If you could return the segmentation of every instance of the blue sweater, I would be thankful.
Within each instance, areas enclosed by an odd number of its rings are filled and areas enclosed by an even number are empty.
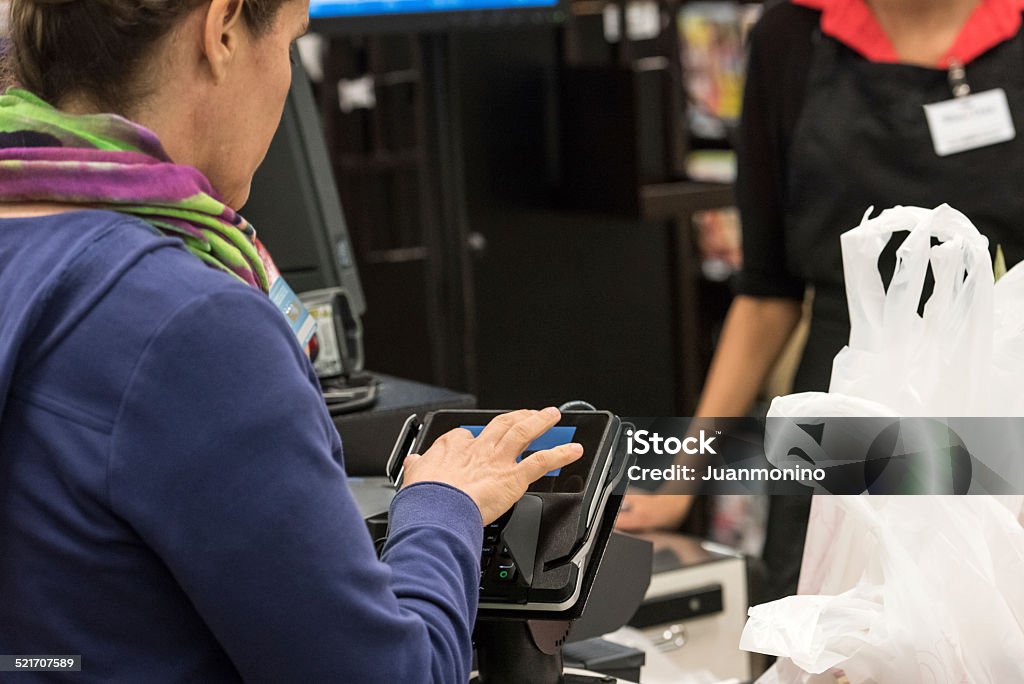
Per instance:
[[[465,682],[471,658],[470,635],[476,608],[482,528],[478,508],[463,492],[435,483],[412,485],[397,495],[391,508],[391,538],[380,562],[346,485],[340,439],[323,404],[311,366],[282,316],[264,295],[202,264],[175,239],[161,237],[140,221],[111,212],[83,211],[49,217],[0,220],[0,654],[82,654],[82,672],[66,676],[72,682],[288,681],[385,682]],[[54,676],[22,674],[12,681]]]

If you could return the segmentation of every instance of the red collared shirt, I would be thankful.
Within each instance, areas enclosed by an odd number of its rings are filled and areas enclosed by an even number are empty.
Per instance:
[[[893,63],[900,61],[890,40],[864,0],[792,0],[793,3],[822,11],[821,28],[823,32],[855,50],[871,61]],[[954,43],[938,62],[937,67],[945,68],[954,60],[966,65],[996,45],[1016,35],[1020,29],[1024,7],[1024,0],[982,0],[970,16]]]

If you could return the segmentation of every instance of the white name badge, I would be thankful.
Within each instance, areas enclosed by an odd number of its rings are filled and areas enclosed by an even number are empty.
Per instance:
[[[923,106],[937,156],[946,156],[1015,139],[1015,130],[1004,89],[999,88]]]

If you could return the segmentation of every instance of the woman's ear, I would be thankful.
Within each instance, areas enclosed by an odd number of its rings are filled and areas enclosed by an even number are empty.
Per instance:
[[[212,0],[208,6],[203,27],[203,51],[210,67],[214,82],[219,84],[225,77],[231,62],[241,42],[241,33],[244,29],[243,10],[245,0]]]

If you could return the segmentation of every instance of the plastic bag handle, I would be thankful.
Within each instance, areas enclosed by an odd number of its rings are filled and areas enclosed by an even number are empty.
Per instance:
[[[874,219],[869,218],[872,208],[866,212],[860,225],[841,235],[844,273],[851,323],[850,347],[879,352],[886,340],[905,339],[920,322],[917,311],[928,266],[932,258],[931,238],[935,237],[952,246],[939,253],[939,267],[935,273],[940,298],[934,308],[937,314],[951,312],[956,301],[958,313],[963,313],[986,275],[991,283],[991,266],[988,262],[988,241],[963,214],[944,204],[932,210],[915,207],[896,207],[884,211]],[[897,265],[887,292],[877,268],[878,258],[895,232],[910,232],[897,251]],[[962,255],[958,265],[954,253]],[[962,283],[964,269],[968,276]]]

